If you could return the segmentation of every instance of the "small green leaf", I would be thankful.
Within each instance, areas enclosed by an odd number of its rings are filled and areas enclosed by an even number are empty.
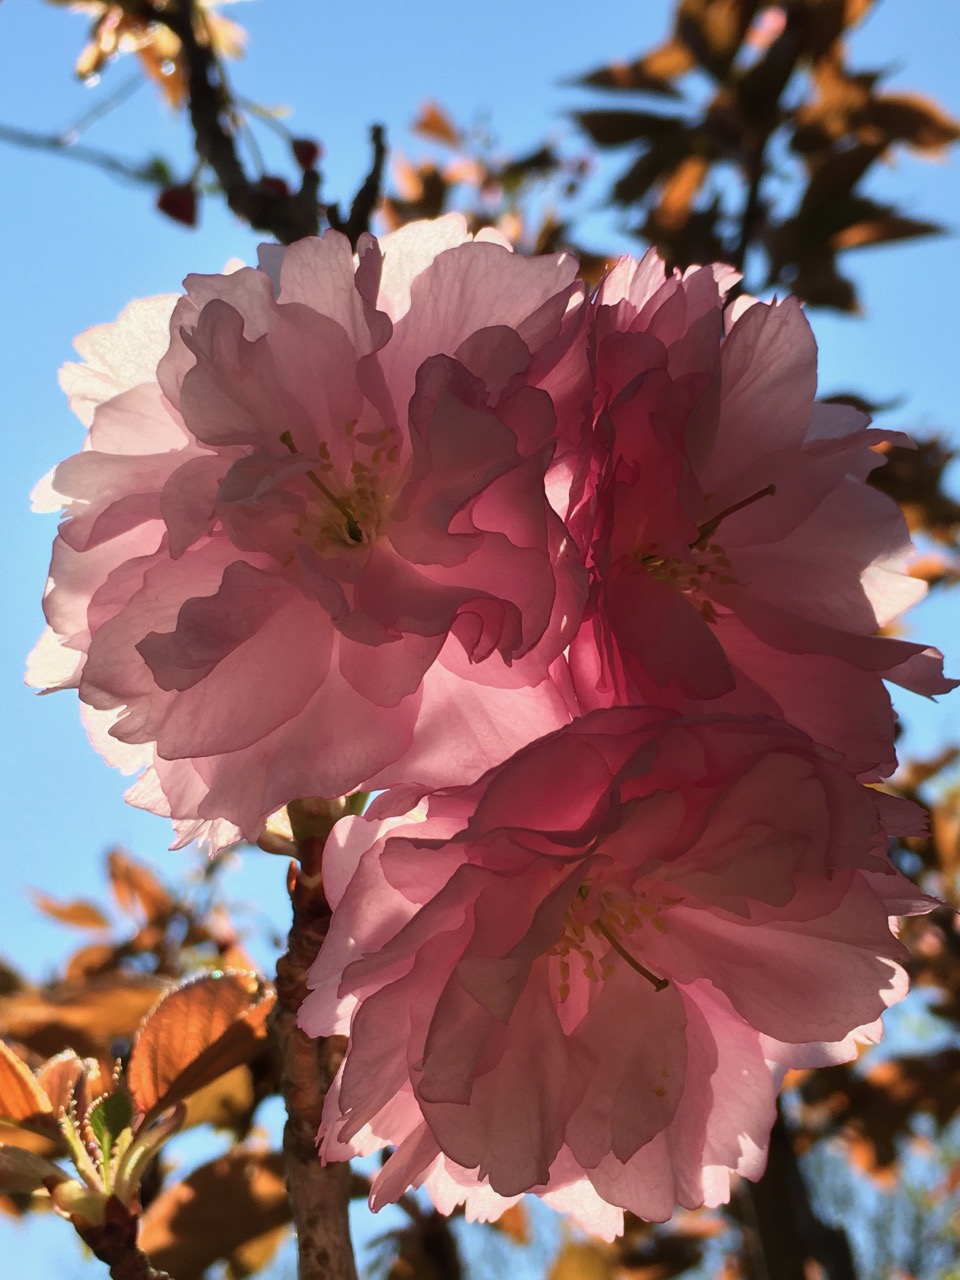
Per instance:
[[[133,1116],[131,1099],[124,1089],[118,1088],[113,1092],[94,1101],[87,1114],[86,1121],[100,1151],[100,1164],[106,1189],[109,1190],[111,1156],[124,1131],[129,1128]]]

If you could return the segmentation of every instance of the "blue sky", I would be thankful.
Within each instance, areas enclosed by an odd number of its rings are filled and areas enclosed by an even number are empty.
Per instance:
[[[197,862],[195,853],[168,854],[166,824],[123,805],[124,780],[104,766],[86,742],[72,695],[39,698],[21,686],[24,659],[41,627],[39,604],[55,522],[29,513],[28,491],[55,462],[79,448],[83,435],[57,387],[56,370],[70,355],[73,335],[116,314],[133,297],[176,290],[188,271],[218,271],[232,256],[251,260],[257,241],[215,199],[205,202],[200,230],[189,232],[153,213],[150,193],[56,156],[28,153],[0,147],[0,231],[6,259],[0,340],[6,461],[2,527],[7,605],[0,634],[0,683],[5,730],[0,739],[0,798],[6,821],[7,890],[0,897],[0,952],[40,978],[69,950],[71,937],[35,915],[20,891],[28,884],[62,897],[99,893],[103,849],[118,841],[177,877]],[[516,153],[571,132],[562,115],[589,99],[559,82],[598,64],[648,49],[666,28],[668,0],[529,0],[489,0],[472,6],[425,0],[402,6],[384,1],[251,0],[228,11],[251,32],[248,57],[232,69],[236,92],[267,105],[289,104],[294,131],[323,139],[327,196],[350,198],[368,164],[367,129],[374,119],[386,124],[394,144],[410,153],[419,145],[403,132],[425,99],[437,99],[461,122],[484,120],[505,148]],[[956,300],[960,284],[960,240],[955,238],[851,254],[847,262],[861,289],[866,320],[811,314],[821,349],[822,390],[858,388],[877,400],[900,398],[904,405],[882,421],[920,434],[945,427],[959,443]],[[100,86],[87,90],[73,81],[72,66],[85,37],[85,19],[38,0],[9,0],[0,7],[0,121],[48,133],[62,129],[133,72],[128,61],[109,68]],[[852,40],[852,61],[864,68],[890,68],[892,87],[920,89],[960,115],[955,59],[960,45],[960,9],[955,0],[884,0]],[[156,150],[189,167],[184,123],[145,88],[89,134],[88,142],[136,159]],[[919,217],[960,224],[960,172],[956,159],[934,164],[904,155],[870,189]],[[226,882],[231,898],[251,898],[282,927],[284,920],[282,863],[255,853],[239,861]],[[955,606],[925,607],[910,625],[915,634],[942,646],[953,674],[960,674]],[[906,705],[918,749],[957,732],[960,704],[918,711],[915,699]],[[289,173],[285,158],[265,139],[278,168]],[[15,1228],[0,1218],[0,1243]]]

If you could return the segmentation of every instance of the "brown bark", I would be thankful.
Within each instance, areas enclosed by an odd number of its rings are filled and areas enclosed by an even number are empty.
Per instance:
[[[288,946],[277,967],[277,1005],[272,1021],[272,1034],[281,1065],[282,1089],[287,1111],[283,1143],[287,1182],[298,1245],[299,1280],[356,1280],[357,1275],[349,1230],[348,1211],[351,1189],[351,1172],[348,1164],[321,1165],[315,1145],[326,1093],[337,1071],[346,1045],[343,1037],[312,1040],[297,1025],[297,1011],[307,992],[306,975],[326,935],[330,917],[319,873],[323,844],[332,823],[347,810],[343,803],[313,805],[303,802],[290,808],[300,859],[291,869],[291,897],[294,917],[288,938]]]

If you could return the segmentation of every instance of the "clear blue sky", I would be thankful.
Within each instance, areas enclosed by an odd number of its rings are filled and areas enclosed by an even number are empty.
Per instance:
[[[0,217],[6,282],[0,320],[6,483],[2,508],[6,606],[0,637],[0,683],[5,730],[0,741],[0,795],[7,826],[5,891],[0,897],[0,952],[40,977],[68,952],[72,938],[34,915],[21,889],[32,884],[59,896],[98,894],[103,849],[118,841],[177,877],[197,859],[195,853],[168,855],[166,824],[123,805],[124,782],[89,749],[72,695],[38,698],[21,685],[23,662],[41,627],[39,603],[56,522],[28,513],[28,493],[38,478],[81,444],[82,432],[57,387],[56,370],[71,354],[71,339],[91,324],[113,319],[129,298],[176,290],[188,271],[218,271],[231,256],[251,260],[257,242],[215,199],[205,202],[200,231],[189,232],[153,213],[150,194],[65,159],[0,147]],[[559,82],[573,74],[650,47],[665,28],[669,0],[491,0],[469,5],[430,0],[401,5],[374,0],[350,4],[321,0],[251,1],[228,9],[251,33],[248,57],[232,69],[236,92],[265,104],[290,104],[295,131],[323,139],[327,196],[350,197],[368,164],[367,128],[376,119],[387,125],[394,144],[409,151],[419,145],[403,132],[425,98],[437,99],[461,122],[484,118],[506,149],[518,152],[570,132],[562,113],[588,100]],[[960,442],[960,407],[957,403],[957,295],[960,288],[960,240],[956,238],[865,252],[848,258],[868,312],[865,321],[812,314],[820,344],[823,391],[858,388],[878,400],[902,398],[903,407],[883,421],[921,433],[944,427]],[[37,0],[9,0],[0,7],[0,121],[55,133],[134,71],[128,59],[110,68],[97,90],[77,86],[71,68],[85,37],[86,19]],[[853,59],[860,68],[891,68],[891,86],[920,89],[960,115],[956,60],[960,44],[958,0],[884,0],[852,40]],[[135,159],[157,150],[188,167],[185,127],[146,87],[87,136],[89,142]],[[956,158],[937,164],[902,155],[893,171],[877,176],[872,194],[897,201],[915,216],[960,224],[960,172]],[[254,853],[227,880],[234,898],[250,897],[283,926],[282,863]],[[944,647],[952,673],[960,674],[956,612],[940,606],[917,614],[912,631]],[[960,703],[921,714],[917,748],[957,733]],[[72,1239],[53,1228],[68,1274],[80,1274]],[[43,1265],[24,1263],[18,1274],[42,1276],[55,1266],[45,1244]],[[19,1229],[0,1218],[0,1246]]]

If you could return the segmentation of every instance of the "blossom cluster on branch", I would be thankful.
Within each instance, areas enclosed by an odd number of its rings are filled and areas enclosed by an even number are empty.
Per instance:
[[[337,822],[324,853],[323,884],[334,915],[300,1017],[310,1034],[350,1036],[344,1064],[325,1105],[319,1153],[330,1161],[394,1146],[372,1189],[375,1206],[424,1183],[439,1207],[488,1218],[531,1190],[604,1236],[617,1233],[625,1209],[651,1219],[728,1198],[731,1172],[759,1177],[784,1070],[850,1059],[904,989],[903,952],[888,920],[932,905],[889,862],[889,839],[918,833],[918,810],[877,787],[897,763],[887,678],[929,696],[950,689],[936,651],[881,633],[924,589],[904,571],[910,541],[896,504],[865,483],[890,437],[849,407],[816,404],[816,344],[796,302],[724,301],[737,276],[722,265],[668,274],[655,254],[621,262],[589,293],[569,256],[519,257],[492,231],[471,238],[453,215],[351,246],[339,233],[263,250],[259,268],[186,279],[186,296],[141,302],[81,339],[64,384],[89,432],[85,447],[40,485],[38,505],[65,509],[44,604],[49,625],[30,663],[34,685],[78,688],[90,737],[110,762],[140,774],[130,801],[175,820],[179,842],[256,840],[269,814],[297,799],[382,790],[365,814]]]

